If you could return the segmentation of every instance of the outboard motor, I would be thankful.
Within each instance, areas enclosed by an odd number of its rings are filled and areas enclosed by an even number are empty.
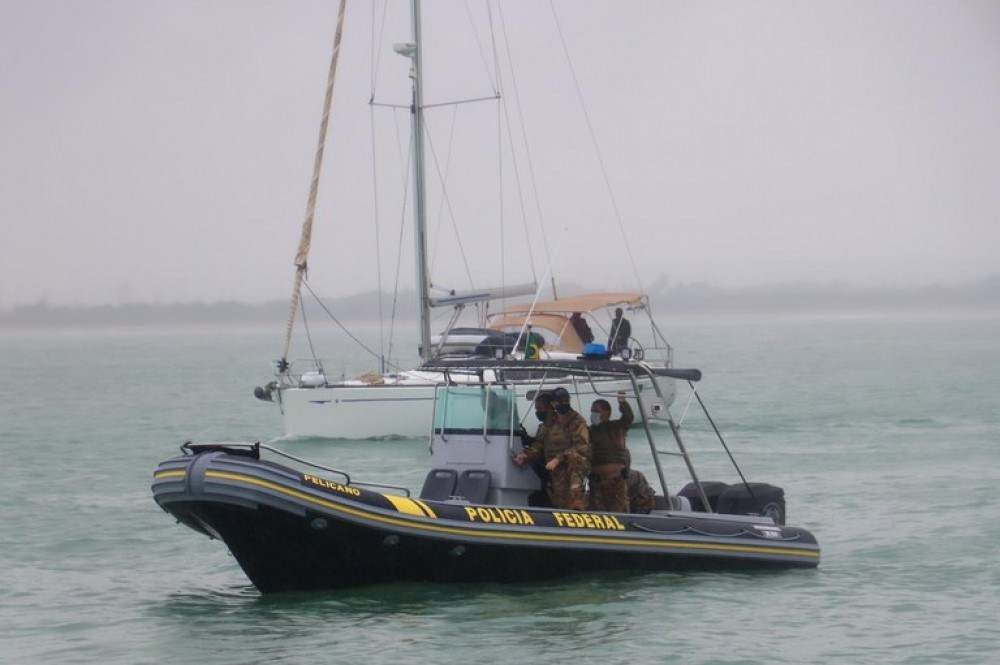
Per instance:
[[[260,386],[255,387],[253,393],[254,397],[262,401],[273,402],[273,392],[277,387],[277,383],[273,381],[262,387]]]
[[[711,510],[720,514],[757,515],[769,517],[778,525],[784,525],[786,515],[784,493],[782,488],[765,483],[748,483],[750,489],[741,483],[731,485],[716,481],[703,481],[701,484],[709,501]],[[693,511],[706,512],[701,496],[696,485],[692,482],[684,486],[677,495],[689,499]]]
[[[719,498],[730,487],[727,483],[716,481],[702,481],[701,485],[709,501],[710,509],[706,509],[703,502],[697,487],[693,482],[687,483],[676,495],[687,498],[690,503],[692,510],[702,512],[722,512],[718,510]]]
[[[782,488],[765,483],[748,483],[749,488],[743,484],[734,484],[722,493],[719,499],[717,512],[727,514],[754,514],[769,517],[778,525],[784,525],[786,516],[784,492]]]

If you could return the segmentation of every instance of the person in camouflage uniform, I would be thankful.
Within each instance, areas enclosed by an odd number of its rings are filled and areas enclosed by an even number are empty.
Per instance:
[[[652,488],[643,474],[635,469],[628,469],[626,482],[629,508],[629,512],[647,514],[652,511],[655,506],[655,492]]]
[[[541,489],[531,493],[528,498],[528,505],[535,507],[552,507],[548,492],[550,474],[545,468],[545,460],[538,457],[529,465],[540,480]],[[555,418],[555,413],[551,391],[541,391],[536,394],[534,401],[535,414],[539,423],[537,431],[541,432],[544,424],[553,422]],[[523,448],[525,453],[538,438],[528,434],[526,430],[521,435]]]
[[[626,459],[626,470],[625,474],[628,502],[628,512],[632,513],[649,514],[655,507],[655,499],[656,493],[643,473],[631,467],[631,453],[627,448],[623,451]]]
[[[590,508],[612,512],[629,512],[629,505],[626,479],[628,466],[630,461],[625,439],[627,431],[634,421],[634,415],[622,392],[618,392],[618,400],[621,417],[616,420],[611,420],[611,404],[603,399],[595,400],[592,405],[590,434],[592,450],[592,474],[590,478]]]
[[[588,426],[582,416],[571,408],[569,392],[563,388],[557,388],[552,394],[556,412],[554,417],[547,418],[540,426],[532,444],[514,458],[514,462],[519,466],[542,459],[546,460],[545,469],[549,472],[548,493],[553,507],[585,511],[587,503],[586,481],[591,469],[591,450]]]

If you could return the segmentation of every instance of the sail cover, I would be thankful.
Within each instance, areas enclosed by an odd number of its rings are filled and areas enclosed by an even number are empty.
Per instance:
[[[300,302],[301,285],[307,271],[309,250],[311,243],[312,228],[318,192],[318,187],[323,161],[327,130],[332,103],[332,97],[342,37],[346,0],[341,0],[339,7],[333,47],[327,81],[317,148],[315,155],[313,174],[307,204],[306,216],[302,226],[302,231],[294,262],[296,269],[283,350],[282,359],[287,359],[295,320]]]

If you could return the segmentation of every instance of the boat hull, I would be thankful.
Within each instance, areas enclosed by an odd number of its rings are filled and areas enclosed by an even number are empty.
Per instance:
[[[207,452],[165,461],[154,474],[153,497],[162,508],[193,529],[224,541],[253,584],[263,592],[322,589],[395,581],[454,582],[491,581],[505,582],[547,579],[578,572],[621,570],[631,571],[813,567],[819,563],[819,548],[811,534],[799,528],[775,526],[767,518],[681,513],[644,515],[570,511],[520,507],[479,506],[454,502],[431,502],[342,484],[268,462],[222,452]]]
[[[300,437],[364,439],[394,436],[414,438],[427,436],[430,430],[436,382],[420,383],[369,385],[339,385],[311,388],[289,387],[280,389],[279,402],[282,410],[285,437]],[[581,413],[589,412],[592,401],[602,397],[612,401],[617,391],[634,392],[630,380],[605,380],[593,383],[579,381],[575,384],[546,383],[547,389],[564,384],[573,395],[574,407]],[[531,403],[528,396],[537,392],[538,383],[515,384],[520,414],[530,413]],[[660,381],[667,406],[672,402],[674,395],[673,381]],[[649,380],[639,380],[644,397],[653,395],[653,388]],[[533,418],[527,418],[524,424],[530,429],[536,425]],[[628,398],[631,407],[638,409],[635,398]]]

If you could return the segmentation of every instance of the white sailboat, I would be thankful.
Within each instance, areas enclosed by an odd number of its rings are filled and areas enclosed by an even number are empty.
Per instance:
[[[577,376],[554,371],[548,362],[544,371],[511,373],[501,368],[504,359],[576,360],[585,352],[601,355],[601,346],[593,346],[587,320],[610,337],[625,329],[614,324],[607,330],[600,313],[616,309],[648,317],[644,342],[636,334],[623,341],[609,339],[616,353],[608,361],[640,360],[659,370],[672,367],[672,350],[652,316],[647,296],[639,292],[594,293],[539,302],[540,288],[535,284],[433,296],[427,258],[424,116],[420,0],[411,0],[412,42],[394,45],[394,50],[411,61],[411,167],[419,324],[421,363],[480,355],[496,360],[497,367],[474,379],[478,382],[501,379],[514,384],[517,398],[530,402],[538,391],[563,386],[573,395],[578,411],[587,412],[593,399],[614,397],[619,391],[651,391],[653,387],[606,377],[583,381]],[[392,372],[384,368],[350,379],[331,381],[318,359],[303,368],[288,360],[293,326],[300,304],[300,291],[306,272],[312,223],[342,32],[345,2],[341,2],[305,224],[295,262],[297,267],[283,356],[275,365],[275,380],[254,390],[256,398],[277,403],[283,416],[285,436],[359,439],[392,436],[421,437],[430,431],[436,386],[446,382],[461,382],[469,378],[418,368]],[[453,315],[442,334],[431,336],[431,309],[453,307]],[[484,304],[477,328],[454,327],[466,306]],[[659,382],[665,391],[662,399],[644,399],[645,407],[654,411],[669,405],[674,393],[673,380],[665,379]],[[489,302],[534,294],[534,301],[489,313]],[[529,431],[535,424],[524,422]]]

